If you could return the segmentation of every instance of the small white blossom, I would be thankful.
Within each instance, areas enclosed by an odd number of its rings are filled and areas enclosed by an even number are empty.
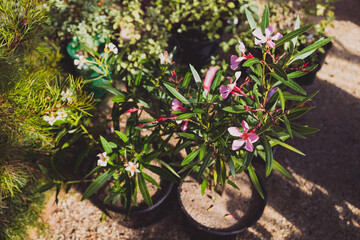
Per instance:
[[[66,111],[62,109],[63,110],[59,110],[55,113],[57,114],[56,119],[57,120],[65,121],[65,120],[67,116],[67,115]]]
[[[50,115],[43,116],[43,119],[46,121],[52,126],[54,123],[55,122],[57,121],[56,114],[57,113],[51,112]]]
[[[115,43],[114,45],[111,41],[111,43],[105,45],[105,49],[109,49],[109,52],[113,52],[115,55],[118,54],[118,49],[115,45]]]
[[[125,170],[130,172],[131,176],[134,176],[135,172],[137,173],[141,172],[138,169],[139,165],[138,163],[134,164],[133,162],[128,162],[128,163],[124,165],[126,166]]]
[[[61,93],[62,99],[61,97],[62,101],[72,102],[73,100],[73,94],[68,88],[66,91],[62,91]]]
[[[172,62],[172,54],[169,55],[167,51],[163,51],[165,52],[159,54],[158,56],[160,60],[160,63],[163,64],[171,64]]]
[[[109,158],[106,153],[107,152],[102,152],[104,153],[100,153],[96,156],[99,157],[97,164],[99,166],[105,167],[107,166],[107,162],[109,159]]]
[[[80,59],[75,59],[74,62],[75,65],[78,66],[78,69],[82,69],[84,66],[85,61],[86,63],[86,58],[85,60],[84,56],[80,55],[81,56],[77,55],[76,56]]]

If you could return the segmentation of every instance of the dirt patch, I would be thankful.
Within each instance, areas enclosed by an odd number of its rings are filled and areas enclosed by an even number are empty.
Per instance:
[[[200,185],[196,180],[194,176],[187,176],[180,186],[180,198],[184,208],[190,216],[193,219],[205,227],[233,231],[241,229],[251,222],[255,218],[257,213],[262,207],[263,200],[262,199],[253,186],[247,174],[243,172],[236,176],[236,178],[229,178],[240,188],[239,190],[227,184],[223,193],[207,188],[202,196],[201,194]]]

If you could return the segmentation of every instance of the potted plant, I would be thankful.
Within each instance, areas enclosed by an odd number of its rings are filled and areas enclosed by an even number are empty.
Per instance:
[[[322,39],[303,49],[298,51],[294,47],[289,51],[283,51],[284,43],[295,42],[297,37],[309,29],[311,25],[299,28],[285,35],[275,32],[273,27],[269,23],[269,11],[267,6],[263,13],[261,24],[258,28],[250,12],[246,14],[255,39],[255,45],[262,51],[259,56],[250,54],[241,41],[238,46],[241,56],[231,56],[231,67],[236,73],[223,80],[221,72],[217,67],[210,67],[203,82],[194,68],[190,66],[197,88],[190,87],[188,78],[181,86],[169,83],[163,83],[172,97],[171,116],[177,118],[166,121],[176,121],[179,125],[177,133],[182,144],[186,145],[187,156],[182,160],[180,173],[187,175],[195,171],[195,180],[191,184],[198,182],[199,190],[203,195],[207,190],[220,191],[219,197],[227,191],[223,189],[228,186],[241,189],[243,185],[237,186],[234,181],[239,178],[239,173],[246,171],[251,181],[259,194],[260,200],[266,198],[262,185],[252,163],[254,156],[258,156],[265,160],[265,174],[267,178],[274,169],[289,178],[289,174],[274,158],[272,147],[278,145],[303,155],[303,153],[284,142],[289,138],[300,137],[304,134],[316,132],[316,129],[294,123],[297,119],[314,107],[307,103],[314,97],[316,93],[308,95],[300,86],[291,79],[305,74],[314,67],[304,65],[304,59],[320,47],[330,42],[332,38]],[[178,193],[182,208],[192,223],[197,222],[197,227],[204,231],[217,235],[232,235],[242,231],[255,222],[260,214],[254,214],[250,222],[245,223],[238,212],[228,210],[218,215],[220,228],[214,227],[213,223],[205,222],[199,223],[196,218],[201,214],[197,212],[190,213],[188,209],[198,203],[192,202],[187,209],[182,202],[187,194],[195,195],[180,182]],[[202,207],[202,211],[211,213],[212,205],[207,208]],[[230,218],[229,225],[221,225],[225,222],[224,217]],[[237,70],[241,67],[248,68],[245,73]],[[261,213],[263,204],[258,204]],[[234,204],[228,202],[228,207]],[[232,198],[236,202],[240,199]],[[185,182],[191,181],[185,178]]]

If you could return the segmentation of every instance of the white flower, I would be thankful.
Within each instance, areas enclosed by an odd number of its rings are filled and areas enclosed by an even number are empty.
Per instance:
[[[75,55],[80,59],[75,59],[74,62],[74,64],[78,66],[78,69],[82,69],[86,60],[84,57],[84,56]]]
[[[135,176],[134,175],[135,172],[139,173],[140,171],[138,169],[139,165],[138,163],[134,164],[133,162],[127,162],[129,163],[124,165],[128,167],[125,168],[126,171],[130,171],[131,176]]]
[[[50,115],[46,116],[43,116],[43,119],[46,121],[52,126],[54,123],[55,121],[56,123],[57,119],[55,115],[57,115],[53,112],[51,112]]]
[[[57,114],[56,119],[57,120],[65,121],[65,120],[67,116],[67,115],[66,111],[62,109],[63,110],[59,110],[55,113]]]
[[[111,43],[105,45],[105,49],[109,49],[109,52],[113,52],[115,55],[118,54],[118,49],[115,45],[115,43],[114,45],[111,41]]]
[[[62,101],[66,102],[64,101],[72,102],[73,100],[72,95],[73,97],[73,93],[68,89],[66,91],[62,91],[61,93],[62,97]]]
[[[107,164],[107,160],[108,162],[109,158],[106,153],[107,152],[102,152],[104,153],[100,153],[96,156],[99,157],[97,164],[99,166],[105,167]]]
[[[169,55],[167,51],[163,51],[165,52],[159,54],[158,56],[161,62],[159,63],[164,64],[171,64],[172,62],[172,54]]]

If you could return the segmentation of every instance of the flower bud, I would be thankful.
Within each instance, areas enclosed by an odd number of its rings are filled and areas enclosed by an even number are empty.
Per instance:
[[[213,80],[216,73],[219,69],[217,67],[213,66],[211,66],[207,72],[205,78],[204,83],[203,81],[203,86],[204,88],[207,92],[208,93],[211,86]]]

